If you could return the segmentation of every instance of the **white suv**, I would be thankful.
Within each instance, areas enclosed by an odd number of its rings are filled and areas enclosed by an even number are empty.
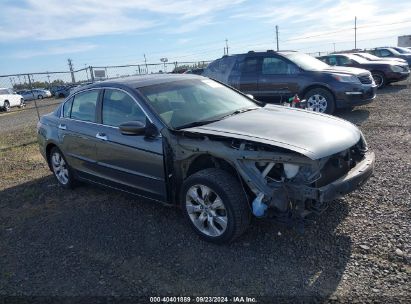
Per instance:
[[[24,107],[25,103],[24,102],[24,98],[20,95],[15,93],[13,90],[5,88],[0,88],[0,110],[6,111],[10,111],[10,108],[16,106],[20,107]]]

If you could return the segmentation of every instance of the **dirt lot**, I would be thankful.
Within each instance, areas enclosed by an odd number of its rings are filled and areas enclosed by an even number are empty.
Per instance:
[[[411,302],[411,189],[410,185],[411,173],[410,139],[411,123],[411,86],[408,81],[382,89],[373,104],[337,114],[360,126],[366,137],[370,148],[376,152],[377,160],[375,175],[362,189],[337,201],[313,223],[308,226],[303,236],[277,224],[256,221],[241,239],[231,245],[217,246],[201,241],[185,224],[179,210],[165,207],[116,192],[84,184],[72,191],[60,189],[49,172],[34,143],[36,116],[35,111],[14,112],[0,115],[0,245],[0,295],[75,296],[194,296],[255,296],[264,301],[326,299],[345,302],[370,302],[378,300],[382,303]],[[49,112],[51,107],[44,107],[41,112]]]

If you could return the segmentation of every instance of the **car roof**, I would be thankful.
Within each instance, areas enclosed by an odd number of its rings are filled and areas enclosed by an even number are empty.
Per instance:
[[[92,88],[112,86],[127,86],[131,88],[138,88],[153,85],[165,83],[182,80],[195,79],[205,79],[205,77],[199,75],[193,74],[151,74],[147,75],[143,75],[120,78],[102,81],[89,85],[82,87],[82,90]]]

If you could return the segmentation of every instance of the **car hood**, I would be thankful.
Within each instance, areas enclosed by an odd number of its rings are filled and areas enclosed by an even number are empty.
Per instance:
[[[298,109],[272,105],[268,105],[265,107],[231,116],[216,122],[201,126],[183,129],[185,131],[196,133],[221,136],[258,142],[291,150],[304,155],[312,159],[319,159],[342,151],[356,144],[361,139],[361,133],[357,127],[346,121],[332,116]]]
[[[351,67],[332,66],[332,67],[324,69],[323,71],[325,72],[342,74],[353,75],[357,76],[366,74],[370,74],[370,72],[364,69]]]

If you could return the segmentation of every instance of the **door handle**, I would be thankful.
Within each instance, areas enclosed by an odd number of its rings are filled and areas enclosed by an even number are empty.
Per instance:
[[[59,124],[58,128],[62,130],[66,130],[66,128],[67,128],[65,124]]]
[[[106,141],[108,140],[107,136],[103,133],[98,133],[96,134],[96,138],[97,138],[101,140]]]

